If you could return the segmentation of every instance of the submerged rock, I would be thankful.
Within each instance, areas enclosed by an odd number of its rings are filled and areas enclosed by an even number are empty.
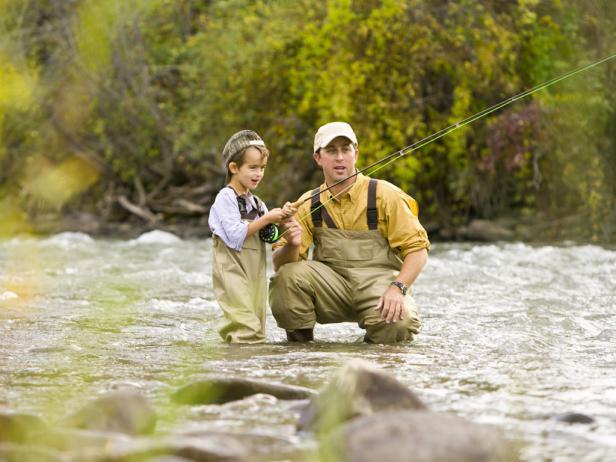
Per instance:
[[[86,449],[80,452],[73,453],[72,460],[77,460],[81,462],[148,462],[162,458],[184,458],[194,462],[214,462],[223,461],[236,462],[252,460],[251,455],[243,445],[235,439],[217,435],[204,435],[198,438],[182,437],[166,437],[162,439],[139,439],[124,443],[110,445],[105,451]]]
[[[43,420],[33,415],[0,411],[0,442],[13,442],[20,443],[30,441],[32,433],[47,430],[47,425]]]
[[[283,400],[295,400],[308,398],[316,394],[313,390],[303,387],[274,383],[258,380],[241,378],[212,376],[185,386],[176,391],[172,396],[174,402],[182,404],[219,404],[242,399],[253,394],[267,394]]]
[[[366,362],[359,360],[355,360],[350,362],[336,372],[330,381],[310,403],[301,414],[297,425],[299,429],[316,429],[320,431],[325,431],[355,417],[368,415],[389,410],[412,409],[425,409],[426,407],[412,391],[389,375]]]
[[[355,419],[342,427],[322,444],[321,451],[324,460],[363,462],[385,461],[390,462],[510,462],[518,460],[515,450],[501,434],[499,430],[491,426],[472,423],[465,419],[452,415],[427,411],[389,411]]]
[[[156,423],[156,414],[147,399],[139,393],[131,390],[121,390],[108,393],[96,399],[65,419],[62,424],[67,427],[95,430],[106,432],[116,432],[134,435],[147,434],[154,430]]]
[[[556,421],[572,424],[591,424],[595,423],[595,419],[592,417],[585,414],[574,412],[565,412],[567,413],[560,414],[553,417]]]

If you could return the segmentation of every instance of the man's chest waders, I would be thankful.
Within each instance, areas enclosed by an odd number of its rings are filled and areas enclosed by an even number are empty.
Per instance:
[[[265,343],[265,319],[267,298],[266,281],[266,250],[265,243],[260,240],[257,232],[245,239],[241,252],[236,251],[226,246],[224,242],[218,236],[213,236],[213,260],[212,265],[214,294],[224,314],[224,318],[219,327],[219,333],[226,342],[233,343]],[[242,219],[252,220],[258,217],[257,209],[253,209],[250,214],[242,213]]]
[[[279,326],[287,330],[310,329],[317,323],[331,323],[354,321],[367,331],[366,340],[378,343],[392,343],[412,339],[414,333],[418,332],[421,325],[417,308],[410,291],[405,298],[406,315],[403,320],[387,324],[381,317],[380,311],[375,310],[379,299],[398,274],[402,264],[401,259],[396,255],[378,229],[378,215],[376,205],[376,192],[377,180],[372,179],[368,191],[367,221],[369,230],[365,231],[339,230],[326,209],[320,206],[318,190],[313,191],[312,216],[314,227],[314,244],[313,259],[283,265],[272,280],[270,291],[270,301],[273,313]],[[328,228],[321,227],[324,220]]]

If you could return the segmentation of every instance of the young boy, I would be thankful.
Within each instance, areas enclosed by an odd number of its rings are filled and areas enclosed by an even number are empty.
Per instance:
[[[263,177],[269,154],[265,144],[258,134],[250,130],[243,130],[231,136],[223,150],[223,157],[227,172],[227,186],[219,192],[211,209],[208,223],[213,235],[213,261],[212,268],[214,293],[224,314],[225,319],[219,329],[220,334],[227,343],[265,343],[265,318],[267,297],[266,284],[266,257],[265,242],[260,239],[259,231],[274,223],[278,223],[294,214],[296,210],[287,203],[283,209],[277,208],[268,211],[264,203],[251,193],[258,185]]]

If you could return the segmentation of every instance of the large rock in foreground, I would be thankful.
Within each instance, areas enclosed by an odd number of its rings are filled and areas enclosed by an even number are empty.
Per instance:
[[[389,411],[355,419],[337,430],[321,447],[323,460],[330,460],[356,462],[373,462],[377,461],[396,462],[511,462],[518,460],[516,452],[496,427],[472,423],[465,419],[452,415],[427,411]]]
[[[337,371],[329,382],[300,417],[298,427],[311,429],[319,435],[322,461],[377,462],[509,462],[518,460],[516,451],[496,427],[477,424],[457,416],[429,411],[417,396],[403,384],[365,361],[353,360]]]
[[[427,408],[416,395],[393,377],[363,361],[355,360],[348,363],[336,372],[330,381],[311,402],[301,414],[297,425],[299,429],[310,429],[322,432],[326,432],[340,424],[357,417],[390,410],[413,409],[423,409]]]

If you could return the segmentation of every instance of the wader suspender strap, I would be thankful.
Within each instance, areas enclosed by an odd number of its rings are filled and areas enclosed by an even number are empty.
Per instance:
[[[311,205],[311,214],[314,227],[322,227],[322,222],[324,219],[329,229],[337,229],[336,225],[324,206],[321,206],[320,197],[319,190],[320,192],[320,187],[313,189],[312,194]]]
[[[241,219],[246,220],[253,220],[259,217],[263,214],[258,200],[255,195],[254,197],[255,205],[251,211],[247,212],[246,198],[245,198],[236,194],[236,196],[241,217]],[[232,189],[235,193],[235,190],[230,186],[226,186]]]
[[[261,205],[257,197],[255,196],[253,196],[255,204],[255,209],[253,210],[256,210],[258,217],[261,217],[264,213],[262,209]]]
[[[336,229],[337,228],[331,217],[325,208],[321,206],[319,188],[315,188],[312,192],[311,207],[311,214],[313,223],[315,227],[321,227],[323,219],[329,228]],[[367,222],[369,230],[374,230],[378,229],[378,213],[376,203],[376,192],[378,180],[374,179],[370,179],[368,190],[367,211]]]
[[[374,230],[378,228],[378,213],[376,205],[376,191],[378,180],[374,179],[370,179],[368,191],[367,212],[367,221],[369,230]]]

